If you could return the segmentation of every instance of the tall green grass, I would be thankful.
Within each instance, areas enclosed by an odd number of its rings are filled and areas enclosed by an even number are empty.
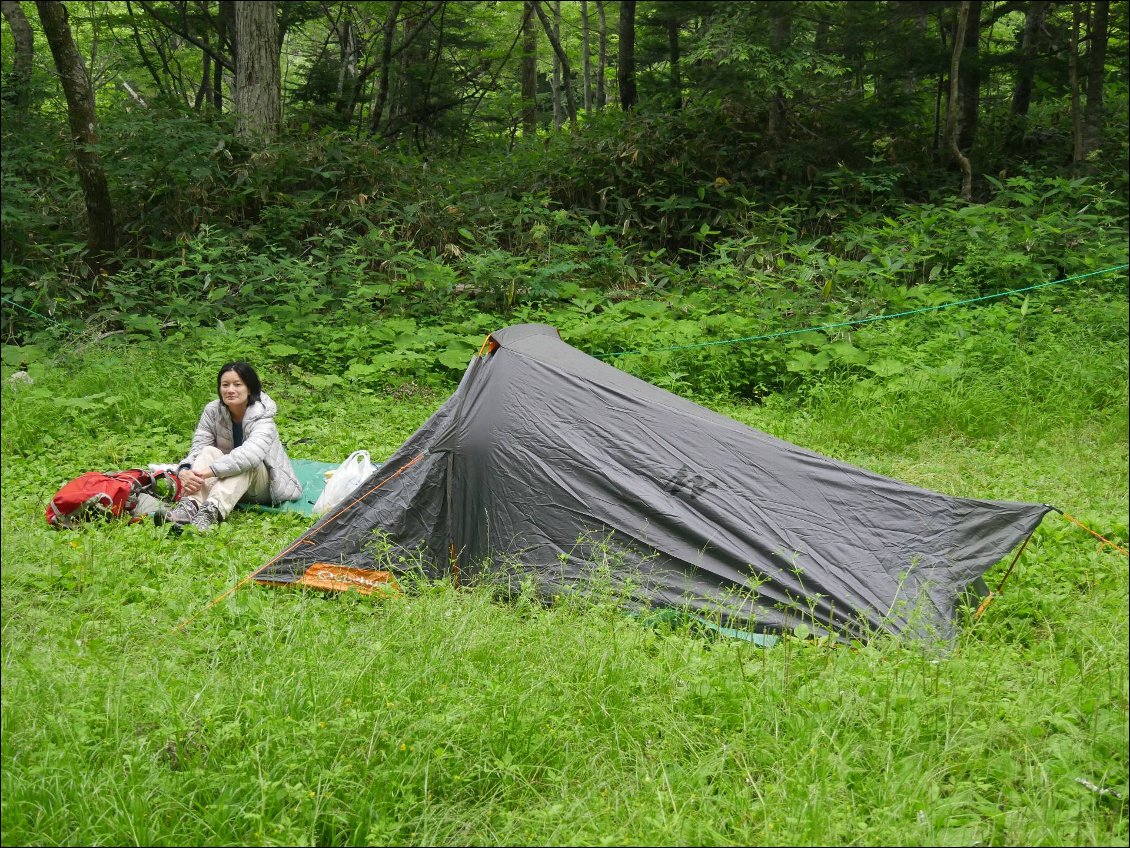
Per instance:
[[[210,609],[207,604],[292,540],[307,525],[301,517],[240,511],[212,535],[175,537],[148,524],[91,525],[76,533],[48,531],[41,510],[60,483],[83,470],[168,460],[182,453],[215,375],[176,350],[88,345],[65,366],[47,359],[33,370],[34,384],[4,382],[2,449],[2,841],[4,845],[387,844],[1126,844],[1128,832],[1127,561],[1052,514],[1037,532],[1003,592],[977,622],[968,619],[951,649],[884,641],[853,650],[787,638],[769,650],[676,627],[649,627],[621,613],[602,591],[548,605],[526,594],[500,604],[489,590],[424,584],[385,600],[247,586]],[[757,406],[717,396],[707,403],[754,426],[843,459],[953,494],[1053,502],[1127,546],[1126,339],[1062,328],[1041,338],[1049,357],[972,355],[994,365],[921,376],[916,387],[834,373]],[[282,405],[280,428],[294,455],[333,460],[362,445],[382,459],[435,409],[443,392],[352,384],[320,393],[301,374],[265,373],[266,388]],[[1021,377],[1017,369],[1051,365],[1056,379]],[[987,575],[994,588],[1004,574],[1004,562]]]

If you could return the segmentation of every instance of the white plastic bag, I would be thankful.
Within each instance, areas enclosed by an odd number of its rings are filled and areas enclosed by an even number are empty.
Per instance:
[[[359,450],[351,453],[341,465],[333,472],[312,509],[313,515],[320,515],[328,512],[338,505],[366,479],[374,472],[368,451]]]

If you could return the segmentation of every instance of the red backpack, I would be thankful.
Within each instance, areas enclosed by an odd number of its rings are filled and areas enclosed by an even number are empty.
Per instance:
[[[80,522],[96,518],[118,518],[126,514],[131,515],[131,521],[141,520],[140,515],[133,514],[142,495],[174,501],[179,500],[181,485],[176,475],[165,471],[151,472],[141,469],[131,469],[117,472],[87,472],[68,482],[56,493],[47,506],[45,516],[49,525],[57,529],[74,529]]]

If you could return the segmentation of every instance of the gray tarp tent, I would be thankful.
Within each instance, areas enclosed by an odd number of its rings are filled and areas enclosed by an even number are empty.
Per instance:
[[[568,345],[552,327],[527,323],[492,333],[450,399],[341,505],[253,575],[261,583],[296,583],[327,588],[370,588],[412,562],[429,576],[530,578],[547,598],[582,583],[592,570],[606,564],[633,602],[644,608],[676,608],[756,632],[787,632],[800,623],[841,638],[865,638],[876,632],[952,636],[955,607],[963,592],[1034,530],[1051,506],[951,497],[856,468],[767,435],[631,376]]]

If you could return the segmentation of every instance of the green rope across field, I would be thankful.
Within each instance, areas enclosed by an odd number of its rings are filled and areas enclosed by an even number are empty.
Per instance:
[[[9,299],[5,297],[0,297],[0,300],[27,313],[40,318],[50,323],[62,326],[61,323],[50,317],[41,314]]]
[[[808,332],[821,331],[855,326],[878,321],[905,317],[918,314],[995,299],[1095,276],[1126,270],[1130,265],[1126,263],[1104,269],[1025,287],[967,299],[890,314],[886,314],[803,328],[780,331],[762,335],[649,349],[620,351],[604,354],[593,354],[598,359],[629,355],[636,355],[728,345],[772,339]]]
[[[778,338],[808,332],[830,330],[903,317],[996,299],[1087,278],[1130,269],[1130,264],[1125,264],[1025,287],[967,299],[890,314],[886,314],[803,328],[780,331],[761,335],[640,350],[630,350],[594,355],[600,359],[630,355],[636,355],[737,344]],[[60,322],[29,309],[4,297],[0,297],[1,301],[54,324],[62,326]]]

